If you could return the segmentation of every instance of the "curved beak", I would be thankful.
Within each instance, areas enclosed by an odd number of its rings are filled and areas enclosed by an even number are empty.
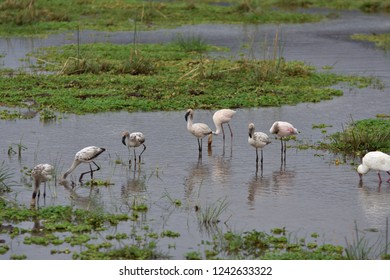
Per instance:
[[[122,139],[122,141],[123,145],[127,146],[125,141],[126,137],[127,136],[123,136]]]
[[[187,112],[185,115],[185,119],[187,122],[188,119],[188,115],[189,117],[190,112]]]

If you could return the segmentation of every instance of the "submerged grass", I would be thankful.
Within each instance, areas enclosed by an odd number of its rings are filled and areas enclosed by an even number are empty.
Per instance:
[[[0,76],[0,96],[4,106],[25,106],[22,100],[33,99],[43,108],[58,111],[78,114],[124,110],[132,111],[183,110],[191,107],[201,109],[230,108],[266,106],[278,106],[303,102],[317,102],[342,95],[342,91],[330,86],[341,83],[348,83],[354,86],[366,86],[376,80],[369,77],[357,77],[337,75],[326,71],[318,72],[312,67],[297,61],[286,61],[278,55],[269,59],[244,58],[239,60],[220,59],[209,57],[204,52],[183,50],[179,43],[138,45],[134,49],[134,45],[118,45],[101,43],[88,45],[70,45],[42,49],[33,55],[49,63],[39,66],[55,74],[41,75],[22,73],[11,76],[5,75]],[[80,58],[74,60],[70,68],[69,57],[75,57],[79,50]],[[207,50],[218,50],[218,47],[207,46]]]

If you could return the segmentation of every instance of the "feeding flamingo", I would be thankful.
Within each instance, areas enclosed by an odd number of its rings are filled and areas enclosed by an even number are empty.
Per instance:
[[[231,137],[232,138],[233,137],[233,133],[229,123],[230,121],[233,117],[236,112],[236,111],[229,109],[223,109],[216,111],[213,116],[213,121],[215,125],[216,129],[216,131],[212,133],[215,135],[219,135],[221,132],[222,130],[223,137],[224,142],[225,140],[225,135],[224,131],[223,124],[227,124],[230,131]]]
[[[379,151],[372,151],[374,152],[369,152],[364,156],[362,160],[362,164],[358,165],[357,171],[359,174],[360,179],[362,182],[362,176],[368,172],[368,171],[373,170],[377,171],[379,182],[380,184],[382,181],[382,177],[381,179],[380,171],[384,171],[388,173],[390,176],[390,155],[387,154]],[[390,183],[390,178],[386,181]]]
[[[90,146],[84,148],[76,153],[74,160],[72,164],[68,170],[63,174],[63,180],[65,180],[68,175],[80,164],[83,163],[89,163],[90,169],[90,171],[82,173],[79,178],[79,181],[81,184],[82,178],[85,174],[90,173],[91,175],[91,180],[93,177],[93,172],[100,170],[100,168],[93,160],[106,150],[106,149],[94,146]],[[92,170],[91,163],[92,163],[98,168],[94,170]]]
[[[36,204],[36,197],[38,193],[38,200],[40,196],[40,191],[39,189],[42,182],[44,183],[44,191],[43,195],[44,199],[46,196],[46,182],[52,179],[52,176],[54,172],[54,168],[52,165],[48,164],[38,164],[32,169],[31,176],[33,177],[34,183],[34,189],[32,195],[32,199],[30,205],[33,206]]]
[[[136,155],[135,148],[140,146],[143,145],[143,147],[144,147],[142,151],[139,155],[139,164],[141,161],[141,156],[146,149],[146,147],[144,143],[145,141],[145,137],[143,133],[139,132],[128,133],[130,132],[128,131],[124,131],[122,134],[122,141],[123,145],[127,146],[128,148],[133,147],[134,155],[134,160],[136,163]],[[131,160],[129,160],[130,166],[131,164]],[[127,139],[127,144],[126,142]]]
[[[212,134],[212,131],[208,125],[203,123],[193,123],[193,115],[194,113],[192,109],[188,109],[185,115],[185,119],[187,122],[187,129],[190,133],[196,137],[198,142],[199,156],[201,156],[202,150],[202,139],[206,136]]]
[[[255,127],[253,123],[248,124],[249,132],[248,143],[255,148],[256,148],[256,173],[258,170],[258,159],[259,159],[258,154],[258,150],[260,147],[261,151],[261,171],[263,171],[263,147],[264,147],[272,142],[270,140],[268,135],[262,132],[255,132]]]
[[[270,129],[270,133],[274,134],[281,139],[281,161],[285,163],[286,159],[286,142],[285,137],[298,134],[298,131],[291,123],[283,121],[275,121]]]

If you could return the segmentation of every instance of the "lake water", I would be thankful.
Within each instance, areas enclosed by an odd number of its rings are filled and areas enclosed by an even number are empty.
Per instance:
[[[17,184],[10,196],[20,204],[29,205],[31,197],[31,179],[18,170],[45,162],[55,164],[58,177],[71,165],[75,153],[83,147],[94,145],[108,149],[95,161],[102,169],[95,173],[95,178],[109,181],[114,185],[92,189],[77,185],[73,192],[57,182],[51,182],[45,205],[72,205],[88,209],[102,209],[114,213],[131,213],[130,206],[134,201],[146,203],[150,209],[136,223],[125,223],[111,231],[129,233],[132,226],[140,227],[147,225],[155,232],[169,230],[180,233],[180,237],[175,239],[163,238],[158,243],[160,249],[175,259],[183,259],[186,252],[199,250],[202,240],[210,240],[213,233],[230,231],[241,232],[252,229],[269,232],[274,227],[284,227],[298,237],[309,237],[312,232],[319,233],[321,241],[344,245],[346,239],[353,240],[355,225],[373,242],[384,236],[386,221],[390,214],[390,185],[384,181],[380,186],[375,172],[367,173],[361,186],[354,165],[334,163],[342,158],[323,151],[295,149],[296,143],[314,143],[323,140],[324,134],[318,129],[312,129],[312,124],[328,124],[327,133],[339,131],[352,120],[373,118],[378,114],[390,114],[389,89],[352,89],[345,87],[343,96],[327,101],[272,108],[238,109],[231,123],[234,135],[232,144],[228,134],[224,149],[221,136],[215,136],[211,153],[204,144],[203,157],[199,161],[196,139],[186,131],[185,111],[172,112],[130,113],[124,112],[93,114],[81,116],[67,115],[53,123],[43,123],[38,118],[12,121],[0,120],[0,159],[14,170]],[[231,55],[236,56],[243,52],[242,45],[252,40],[258,45],[277,31],[282,35],[283,55],[287,60],[301,60],[316,67],[331,66],[339,73],[379,76],[385,85],[390,85],[390,58],[384,51],[376,49],[373,44],[351,41],[348,36],[354,33],[377,33],[388,31],[390,27],[390,17],[345,13],[341,18],[322,23],[313,24],[249,26],[206,25],[186,26],[171,30],[140,32],[139,41],[148,43],[169,41],[178,33],[190,33],[199,35],[210,43],[231,48]],[[268,133],[272,123],[277,120],[289,121],[300,131],[297,142],[291,141],[288,149],[286,167],[281,169],[279,139],[264,148],[264,167],[263,176],[256,172],[254,149],[248,145],[248,123],[253,122],[257,130]],[[17,68],[25,65],[17,59],[39,46],[75,43],[75,35],[52,35],[46,39],[0,39],[1,51],[6,54],[2,61],[5,67]],[[136,169],[125,164],[129,158],[128,150],[121,142],[122,130],[141,131],[145,134],[147,148],[143,155],[143,163]],[[13,239],[0,235],[12,248],[0,259],[8,259],[11,254],[26,254],[29,259],[71,258],[71,255],[50,255],[50,249],[23,245],[23,236]],[[227,207],[220,217],[221,222],[216,227],[208,228],[200,226],[195,209],[227,202]],[[86,33],[82,42],[111,41],[115,43],[129,43],[132,39],[131,33]],[[194,121],[207,123],[213,128],[212,117],[213,111],[204,111],[195,109]],[[27,147],[20,159],[15,155],[8,157],[7,152],[10,146],[16,147],[17,142]],[[68,178],[69,182],[78,180],[78,176],[89,168],[86,164],[79,166]],[[178,208],[171,202],[177,199],[183,203]],[[259,49],[254,55],[262,56],[263,50]]]

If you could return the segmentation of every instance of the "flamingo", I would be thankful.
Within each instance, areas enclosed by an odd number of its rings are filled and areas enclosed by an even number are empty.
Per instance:
[[[260,147],[261,151],[261,172],[263,169],[263,147],[264,147],[272,142],[270,140],[268,135],[262,132],[255,132],[255,127],[253,123],[248,124],[249,132],[248,143],[255,148],[256,148],[256,172],[258,169],[258,159],[259,159],[258,154],[258,150]]]
[[[359,173],[360,181],[362,181],[362,176],[367,173],[370,169],[377,171],[379,182],[380,184],[382,181],[382,177],[381,179],[380,171],[386,171],[390,176],[390,155],[387,154],[379,151],[372,151],[374,152],[369,152],[364,156],[362,160],[362,164],[358,165],[357,172]],[[390,183],[390,178],[386,181]]]
[[[229,122],[233,117],[236,112],[236,111],[229,109],[223,109],[216,111],[213,116],[213,121],[215,125],[216,129],[216,131],[212,133],[215,135],[219,135],[221,132],[222,130],[223,137],[224,142],[225,140],[225,135],[224,131],[223,124],[227,124],[230,131],[231,137],[232,140],[233,134]]]
[[[188,109],[185,115],[185,119],[187,122],[187,130],[197,138],[199,151],[199,155],[201,156],[202,150],[202,139],[206,136],[212,134],[212,131],[208,125],[203,123],[193,123],[193,114],[194,114],[192,109]]]
[[[276,134],[276,136],[280,138],[281,142],[281,159],[282,163],[286,161],[286,142],[285,137],[298,134],[298,131],[291,123],[283,121],[275,121],[270,129],[270,133],[275,134]]]
[[[43,195],[44,199],[46,196],[46,182],[52,179],[52,176],[54,172],[54,168],[52,165],[48,164],[38,164],[32,169],[31,176],[33,177],[34,183],[34,189],[32,195],[32,199],[30,205],[33,206],[36,204],[36,197],[38,193],[38,200],[40,196],[40,191],[39,189],[42,182],[44,183],[44,191]]]
[[[106,150],[106,149],[94,146],[90,146],[84,148],[76,153],[75,156],[74,160],[72,164],[68,170],[63,174],[63,180],[67,179],[66,178],[79,164],[84,163],[89,163],[90,169],[90,171],[82,173],[79,178],[79,182],[81,183],[82,182],[82,178],[85,174],[90,173],[91,175],[91,180],[93,177],[93,172],[100,170],[100,168],[93,160]],[[91,163],[92,163],[98,168],[94,170],[92,170]]]
[[[134,160],[136,163],[136,155],[135,148],[140,146],[143,145],[143,147],[144,147],[142,151],[139,155],[139,164],[141,161],[141,156],[146,149],[146,147],[144,143],[145,141],[145,137],[143,133],[139,132],[135,132],[131,133],[128,131],[124,131],[122,134],[122,141],[123,145],[127,146],[128,148],[133,147],[134,155]],[[129,162],[131,166],[131,159]],[[127,142],[126,144],[126,140],[127,138]]]

